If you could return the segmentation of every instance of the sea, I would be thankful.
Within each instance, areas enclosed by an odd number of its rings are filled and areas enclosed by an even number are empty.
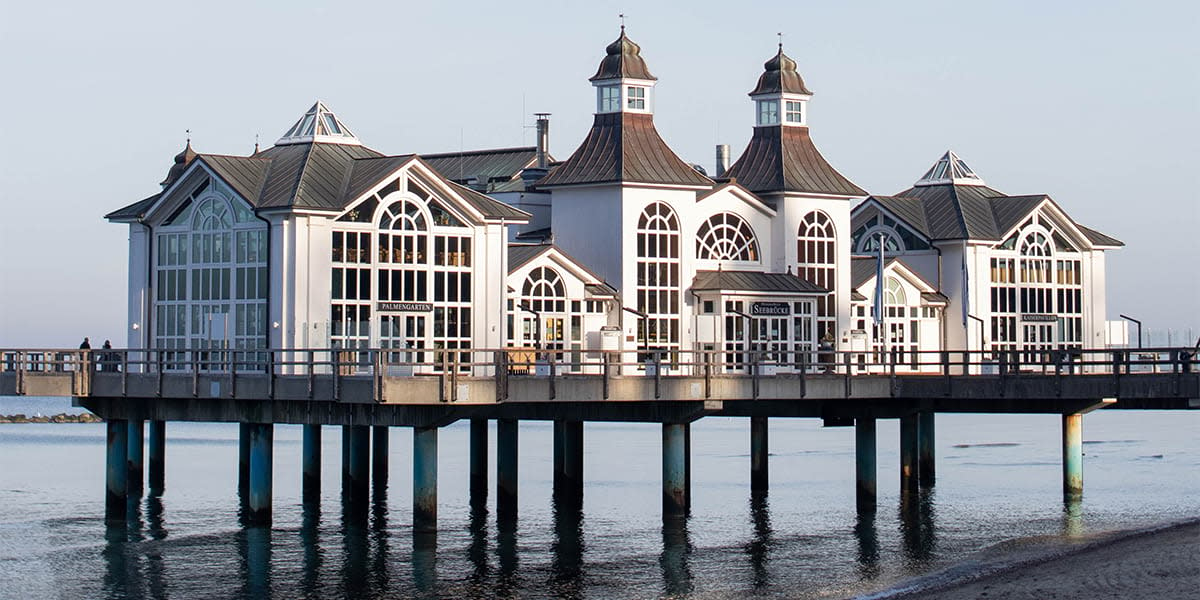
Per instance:
[[[825,427],[816,419],[770,420],[770,492],[764,496],[749,491],[749,423],[746,419],[706,418],[692,424],[692,507],[689,517],[664,523],[661,513],[661,426],[652,424],[586,423],[583,508],[557,509],[552,499],[552,424],[544,422],[520,423],[519,514],[515,522],[496,522],[493,460],[489,506],[472,509],[468,500],[468,424],[447,425],[439,434],[439,532],[415,535],[411,527],[411,429],[391,430],[388,486],[378,486],[365,519],[346,516],[340,490],[340,427],[324,429],[322,502],[305,507],[300,494],[301,428],[275,426],[274,517],[271,527],[243,527],[237,493],[237,425],[169,422],[167,429],[165,495],[132,503],[127,522],[106,524],[104,516],[104,424],[0,424],[0,598],[688,598],[845,598],[878,592],[903,581],[959,564],[985,549],[1017,538],[1067,539],[1200,516],[1200,412],[1098,411],[1084,417],[1084,496],[1079,503],[1064,504],[1061,488],[1061,418],[1051,415],[937,415],[937,485],[915,496],[900,495],[897,421],[879,421],[877,511],[859,516],[854,505],[854,428]],[[0,414],[80,412],[65,398],[0,397]]]

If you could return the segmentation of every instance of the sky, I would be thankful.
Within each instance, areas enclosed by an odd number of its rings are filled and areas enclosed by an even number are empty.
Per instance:
[[[1147,328],[1200,329],[1200,2],[1028,2],[708,2],[378,2],[22,2],[3,0],[0,43],[0,347],[75,347],[84,335],[122,345],[126,337],[127,226],[104,222],[102,215],[154,193],[190,131],[197,152],[245,154],[278,138],[317,99],[324,100],[366,145],[389,154],[533,145],[532,112],[551,112],[551,153],[564,160],[585,137],[595,105],[589,78],[618,32],[620,13],[658,81],[654,116],[659,131],[680,157],[712,169],[715,143],[730,144],[735,159],[747,145],[754,117],[748,94],[781,38],[814,96],[808,109],[812,136],[832,166],[870,192],[886,196],[908,188],[946,149],[954,149],[988,184],[1008,194],[1047,193],[1077,221],[1125,241],[1126,248],[1108,253],[1108,312],[1141,318]]]

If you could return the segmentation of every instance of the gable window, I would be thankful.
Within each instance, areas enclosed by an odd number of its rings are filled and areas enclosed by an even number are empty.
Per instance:
[[[637,86],[627,86],[627,107],[631,109],[640,110],[646,109],[646,88]]]
[[[620,90],[619,86],[613,85],[608,86],[602,86],[598,87],[598,112],[604,113],[613,112],[618,112],[620,109]]]
[[[696,236],[696,246],[697,258],[704,260],[722,260],[755,261],[759,260],[759,248],[753,230],[741,217],[732,213],[724,212],[710,217],[699,229]]]
[[[779,118],[779,100],[761,100],[757,102],[758,106],[758,112],[757,125],[761,126],[774,125],[778,125],[780,121]]]
[[[791,123],[801,124],[804,122],[803,115],[803,103],[799,101],[785,101],[785,116],[786,122]]]

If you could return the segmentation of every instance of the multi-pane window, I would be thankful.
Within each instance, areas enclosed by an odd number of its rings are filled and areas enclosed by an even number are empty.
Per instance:
[[[674,351],[678,350],[680,339],[680,240],[679,221],[675,213],[667,204],[659,202],[649,205],[640,216],[636,234],[637,238],[636,293],[638,311],[647,316],[639,320],[638,337],[639,348],[671,351],[671,361],[675,360]]]
[[[779,100],[759,100],[757,103],[757,125],[762,126],[777,125],[780,123],[779,112]]]
[[[646,88],[638,86],[627,86],[627,107],[631,109],[640,110],[646,110]]]
[[[741,217],[729,212],[723,212],[710,217],[698,230],[696,238],[696,251],[698,259],[717,260],[758,261],[760,257],[758,244],[752,229]]]
[[[803,218],[799,227],[797,242],[797,276],[829,291],[829,294],[816,300],[817,333],[818,340],[836,340],[836,275],[835,228],[831,219],[822,211],[812,211]]]
[[[804,103],[799,101],[785,101],[785,116],[786,122],[800,124],[804,123],[803,112]]]
[[[601,86],[597,88],[598,98],[598,112],[605,113],[614,112],[618,112],[621,106],[620,91],[620,87],[616,85],[611,85],[607,86]]]

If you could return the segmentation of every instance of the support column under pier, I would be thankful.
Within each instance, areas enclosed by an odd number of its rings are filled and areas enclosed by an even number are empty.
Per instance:
[[[469,461],[469,487],[470,505],[479,506],[486,504],[488,483],[488,421],[484,419],[470,419]]]
[[[386,490],[388,478],[389,452],[390,430],[389,426],[373,426],[372,431],[372,459],[371,471],[372,485],[379,490]]]
[[[769,485],[768,456],[769,456],[768,423],[767,417],[750,417],[750,491],[759,493],[768,491]]]
[[[663,423],[662,440],[663,518],[686,515],[688,509],[687,454],[687,424]]]
[[[1063,466],[1063,486],[1064,496],[1071,498],[1081,496],[1083,492],[1082,437],[1082,413],[1062,415]]]
[[[249,425],[250,466],[249,493],[247,516],[249,522],[259,524],[270,524],[272,509],[273,464],[273,423],[257,423]]]
[[[137,497],[142,496],[144,477],[144,450],[145,442],[144,438],[145,422],[139,419],[130,419],[128,423],[128,437],[127,442],[128,446],[127,459],[127,495]]]
[[[165,490],[165,422],[160,420],[153,420],[149,422],[148,443],[148,483],[149,495],[153,497],[161,497]]]
[[[554,495],[556,500],[576,503],[582,498],[583,490],[583,421],[556,421],[554,428],[554,469]]]
[[[918,456],[919,419],[918,414],[914,413],[900,417],[900,464],[901,492],[915,492],[918,488],[918,475],[919,471]]]
[[[319,502],[321,491],[321,468],[322,426],[315,424],[305,424],[303,428],[302,455],[302,502],[307,503]]]
[[[413,433],[413,530],[419,532],[435,532],[437,528],[438,427],[415,427]]]
[[[859,512],[872,512],[876,509],[877,487],[877,445],[876,422],[875,418],[855,418],[856,482],[856,505]]]
[[[370,428],[366,426],[349,426],[347,465],[344,494],[351,508],[356,511],[365,510],[369,497]]]
[[[124,520],[126,515],[127,486],[128,430],[128,422],[123,420],[108,420],[107,425],[106,448],[106,494],[105,498],[106,518],[112,520]]]
[[[918,471],[919,483],[921,487],[933,487],[935,482],[935,412],[923,412],[919,414],[918,433]]]
[[[238,465],[238,494],[244,501],[248,493],[250,473],[250,442],[251,430],[254,424],[246,423],[239,423],[239,442]]]
[[[499,419],[497,423],[497,509],[498,517],[506,519],[513,518],[517,515],[518,451],[518,421],[511,419]]]

